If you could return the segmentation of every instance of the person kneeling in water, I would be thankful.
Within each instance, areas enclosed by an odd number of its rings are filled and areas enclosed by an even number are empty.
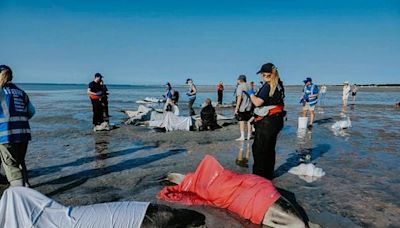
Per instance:
[[[160,191],[158,198],[162,200],[190,205],[208,205],[220,208],[224,208],[256,224],[261,224],[273,227],[318,227],[320,226],[309,222],[305,215],[303,216],[293,204],[279,193],[270,180],[264,178],[253,174],[239,174],[223,168],[213,156],[206,155],[194,173],[190,173],[186,175],[172,173],[168,175],[167,180],[179,185],[165,187]]]
[[[212,130],[212,131],[216,129],[221,128],[217,123],[217,115],[215,109],[212,105],[212,102],[210,98],[207,98],[205,101],[205,105],[202,109],[200,114],[201,120],[201,125],[199,128],[200,131],[208,130]]]

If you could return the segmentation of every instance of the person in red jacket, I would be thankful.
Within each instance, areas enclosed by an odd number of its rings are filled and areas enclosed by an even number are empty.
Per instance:
[[[221,105],[223,101],[223,96],[224,86],[222,81],[220,81],[217,85],[217,92],[218,100],[217,98],[218,104],[220,104]]]

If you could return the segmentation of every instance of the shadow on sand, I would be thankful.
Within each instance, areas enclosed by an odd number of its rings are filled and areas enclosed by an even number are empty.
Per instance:
[[[331,146],[328,144],[320,144],[315,147],[310,149],[304,149],[295,153],[291,153],[289,158],[286,159],[286,162],[279,166],[275,171],[275,178],[277,178],[288,172],[291,168],[296,166],[299,164],[300,160],[304,153],[311,155],[311,157],[310,161],[314,161],[320,157],[327,152],[328,152]]]
[[[107,153],[99,153],[94,156],[86,157],[78,159],[75,161],[59,165],[57,165],[41,168],[33,169],[29,171],[29,177],[31,178],[58,172],[62,170],[62,168],[74,166],[80,166],[84,164],[96,161],[100,159],[101,160],[117,157],[130,154],[142,150],[148,150],[157,148],[157,146],[153,146],[152,145],[148,146],[144,146],[135,148],[131,148],[113,152]]]
[[[97,168],[93,169],[85,170],[69,175],[65,176],[49,181],[32,186],[34,188],[46,185],[62,184],[69,183],[53,191],[46,194],[50,196],[58,194],[76,187],[84,183],[89,179],[98,177],[112,173],[119,172],[130,169],[138,167],[144,165],[175,155],[182,153],[186,151],[185,149],[175,149],[173,150],[169,150],[165,152],[157,154],[150,155],[145,157],[137,158],[126,160],[117,164],[101,168]]]

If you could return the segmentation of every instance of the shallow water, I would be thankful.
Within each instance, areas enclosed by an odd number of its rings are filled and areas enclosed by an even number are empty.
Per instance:
[[[142,127],[124,126],[110,132],[91,133],[91,105],[86,95],[86,85],[21,85],[28,93],[37,110],[37,114],[31,121],[33,136],[26,159],[33,187],[38,190],[66,204],[85,204],[121,200],[142,200],[163,203],[157,200],[156,194],[163,187],[157,180],[170,171],[185,173],[193,171],[205,154],[213,154],[226,168],[245,173],[251,172],[252,157],[250,154],[248,168],[238,166],[235,161],[242,149],[242,156],[251,148],[251,142],[242,143],[233,141],[238,137],[238,126],[234,125],[212,132],[185,132],[157,133]],[[301,87],[287,87],[286,107],[288,114],[288,120],[278,139],[277,150],[276,178],[274,182],[277,186],[294,193],[299,203],[307,212],[312,221],[328,227],[353,227],[357,226],[376,227],[400,227],[400,202],[399,152],[400,124],[400,109],[394,107],[400,96],[400,90],[396,88],[361,88],[355,105],[341,107],[341,92],[339,87],[328,87],[328,92],[323,105],[317,109],[317,120],[313,129],[298,133],[297,118],[301,108],[298,103]],[[148,96],[161,97],[163,87],[110,86],[110,105],[111,121],[116,124],[123,122],[126,116],[119,110],[135,110],[138,106],[134,101]],[[211,228],[224,223],[226,227],[253,227],[249,223],[223,210],[206,207],[193,207],[207,215],[207,225]],[[287,172],[291,167],[298,165],[300,158],[305,154],[311,154],[311,161],[326,172],[325,176],[314,182],[308,183]],[[335,136],[331,129],[333,122],[344,119],[343,115],[350,117],[353,127],[343,131],[341,135]],[[195,106],[199,107],[204,99],[208,97],[215,99],[216,95],[211,88],[201,87]],[[181,96],[180,106],[183,113],[187,112],[185,101],[185,88],[179,88]],[[225,102],[231,102],[233,90],[225,92]],[[218,111],[227,115],[233,115],[231,108]],[[177,207],[183,206],[168,204]]]

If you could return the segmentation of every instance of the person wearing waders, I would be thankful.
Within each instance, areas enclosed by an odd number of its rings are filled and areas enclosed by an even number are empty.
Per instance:
[[[247,91],[251,100],[255,107],[254,112],[255,121],[254,125],[255,129],[255,135],[252,149],[254,162],[253,169],[253,174],[255,174],[270,180],[274,179],[274,170],[276,153],[275,148],[278,135],[284,124],[284,118],[286,114],[284,110],[284,98],[285,96],[283,84],[279,77],[278,69],[271,63],[265,63],[257,73],[260,74],[263,84],[256,95],[253,89]]]
[[[27,150],[28,144],[31,139],[31,132],[29,123],[29,119],[34,115],[35,109],[29,99],[28,95],[21,89],[12,83],[13,75],[11,68],[5,65],[0,65],[0,85],[1,89],[0,98],[0,154],[2,163],[7,179],[11,186],[30,186],[28,180],[27,169],[25,163],[25,157]]]

